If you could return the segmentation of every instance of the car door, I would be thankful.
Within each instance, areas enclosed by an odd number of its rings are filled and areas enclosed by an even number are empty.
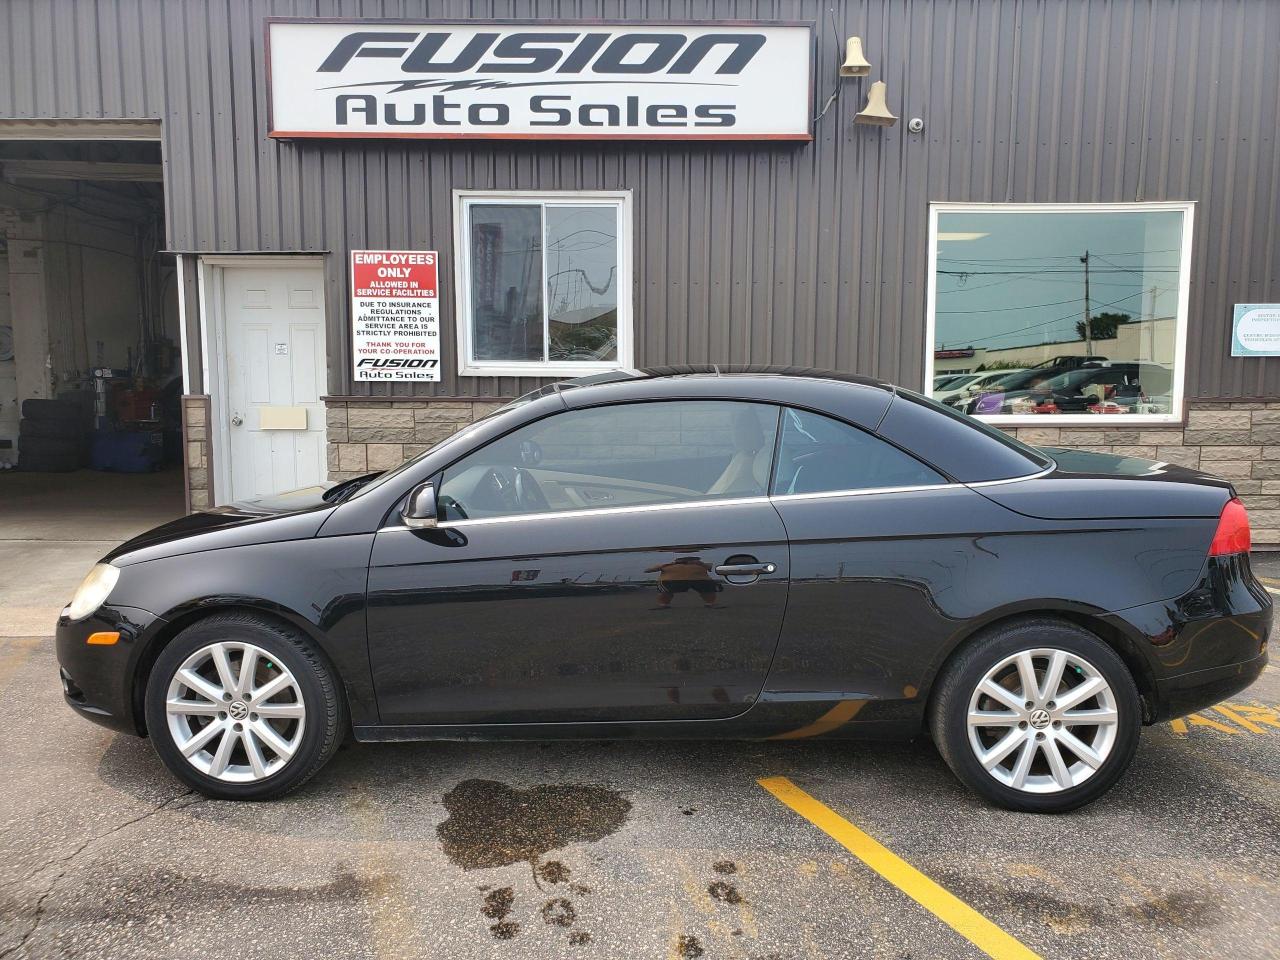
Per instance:
[[[875,434],[819,414],[787,408],[783,414],[772,497],[789,534],[792,584],[783,634],[768,685],[770,696],[804,695],[833,701],[911,699],[922,669],[954,626],[946,611],[958,592],[965,592],[975,529],[981,529],[992,506],[978,493],[948,480],[924,463]]]
[[[782,522],[766,496],[779,414],[777,406],[715,399],[618,404],[565,411],[519,428],[447,467],[437,481],[440,524],[433,530],[411,530],[396,523],[378,532],[373,546],[368,589],[368,627],[372,665],[382,723],[437,724],[715,719],[740,714],[753,703],[763,685],[778,640],[788,589],[788,550]]]

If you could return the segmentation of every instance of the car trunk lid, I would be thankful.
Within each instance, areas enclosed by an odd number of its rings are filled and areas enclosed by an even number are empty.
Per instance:
[[[1052,469],[1036,477],[975,487],[986,497],[1021,514],[1046,519],[1104,519],[1176,517],[1218,517],[1227,501],[1236,494],[1230,482],[1200,471],[1162,461],[1086,451],[1056,448],[1039,448],[1055,461]]]

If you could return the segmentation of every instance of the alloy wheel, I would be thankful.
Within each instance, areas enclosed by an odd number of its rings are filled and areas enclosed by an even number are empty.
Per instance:
[[[1041,648],[1021,651],[1000,661],[985,674],[972,693],[967,713],[968,741],[980,765],[997,781],[1019,791],[1042,794],[1056,793],[1081,785],[1103,766],[1115,746],[1119,719],[1116,696],[1102,672],[1079,655],[1058,649]]]
[[[249,642],[223,641],[201,647],[184,660],[170,680],[165,706],[169,732],[182,756],[199,772],[224,782],[243,783],[260,781],[277,773],[289,763],[301,744],[306,718],[306,709],[300,686],[291,672],[270,652]]]

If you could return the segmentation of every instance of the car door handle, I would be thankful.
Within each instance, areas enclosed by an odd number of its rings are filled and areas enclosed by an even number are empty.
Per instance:
[[[777,568],[775,564],[767,562],[763,563],[722,564],[714,567],[714,572],[721,576],[756,576],[774,573]]]

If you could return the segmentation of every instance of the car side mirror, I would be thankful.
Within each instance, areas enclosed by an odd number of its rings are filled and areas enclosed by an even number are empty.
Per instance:
[[[431,529],[437,526],[438,520],[436,494],[434,484],[429,482],[420,485],[412,491],[401,512],[402,518],[406,526],[415,529]]]

